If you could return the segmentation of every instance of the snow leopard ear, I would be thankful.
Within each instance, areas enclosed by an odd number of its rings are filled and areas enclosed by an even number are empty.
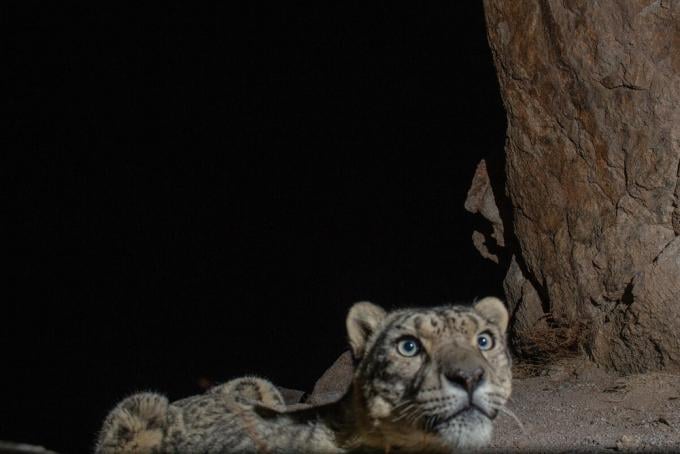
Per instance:
[[[350,344],[354,358],[357,360],[363,357],[367,341],[380,323],[386,316],[385,310],[375,304],[368,302],[359,302],[354,304],[350,310],[346,321],[346,325]]]
[[[493,323],[499,326],[499,327],[503,333],[506,331],[508,323],[509,317],[507,310],[503,302],[497,298],[493,297],[486,297],[473,304],[474,310],[483,317]]]

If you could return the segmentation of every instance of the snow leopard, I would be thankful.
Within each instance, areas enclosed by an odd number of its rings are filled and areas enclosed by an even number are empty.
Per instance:
[[[111,411],[104,423],[96,445],[96,453],[148,452],[200,452],[204,453],[259,452],[271,453],[310,452],[342,453],[351,452],[449,452],[483,447],[490,442],[493,422],[511,395],[511,359],[505,339],[508,320],[507,309],[498,298],[488,297],[468,305],[447,305],[429,308],[398,309],[389,312],[370,302],[360,302],[352,306],[346,320],[347,335],[355,363],[352,384],[344,395],[335,402],[309,408],[288,410],[277,388],[266,380],[255,377],[238,378],[198,395],[170,403],[165,396],[154,393],[140,393],[127,398]]]

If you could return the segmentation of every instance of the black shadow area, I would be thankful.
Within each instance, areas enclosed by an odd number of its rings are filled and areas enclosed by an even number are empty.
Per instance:
[[[253,372],[288,387],[307,389],[345,348],[344,316],[352,302],[369,299],[386,307],[431,305],[500,293],[500,271],[477,254],[470,241],[473,219],[462,206],[478,160],[502,154],[505,120],[486,37],[481,2],[451,2],[442,8],[417,4],[290,4],[240,7],[168,2],[157,8],[104,7],[93,1],[78,7],[49,3],[16,2],[19,6],[2,6],[9,31],[10,120],[6,147],[17,161],[4,172],[20,212],[7,219],[12,231],[7,261],[12,270],[1,310],[3,330],[0,438],[40,444],[65,453],[89,450],[102,419],[117,400],[137,390],[159,390],[174,399],[200,391],[203,384]]]

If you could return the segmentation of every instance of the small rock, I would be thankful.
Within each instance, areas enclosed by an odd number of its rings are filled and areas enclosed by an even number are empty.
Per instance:
[[[663,417],[659,417],[656,421],[669,427],[671,426],[671,425],[667,419]]]
[[[346,351],[338,358],[316,383],[311,394],[305,403],[313,405],[320,405],[333,402],[342,397],[351,384],[354,370],[352,357],[350,352]]]
[[[638,438],[634,436],[630,435],[623,435],[616,443],[616,449],[620,451],[628,451],[633,450],[638,447],[640,443]]]
[[[40,446],[36,446],[27,444],[19,443],[15,443],[3,441],[0,441],[0,453],[13,454],[57,454],[53,451],[48,450]]]

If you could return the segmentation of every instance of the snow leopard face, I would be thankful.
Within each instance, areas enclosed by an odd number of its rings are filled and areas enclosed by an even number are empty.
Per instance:
[[[486,298],[470,306],[444,306],[428,309],[399,310],[389,313],[370,303],[357,303],[349,313],[347,324],[351,347],[358,363],[354,379],[355,405],[360,408],[363,436],[377,446],[390,446],[410,450],[444,450],[484,446],[490,441],[493,420],[509,398],[511,391],[511,362],[505,339],[508,315],[503,303],[495,298]]]

